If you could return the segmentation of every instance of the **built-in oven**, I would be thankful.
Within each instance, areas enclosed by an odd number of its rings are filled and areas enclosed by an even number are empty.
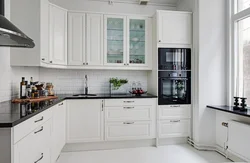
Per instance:
[[[158,79],[158,104],[160,105],[164,105],[183,104],[191,104],[191,72],[189,71],[159,71],[158,74],[159,78]]]
[[[159,48],[158,51],[158,66],[159,70],[191,70],[191,49],[179,48]]]

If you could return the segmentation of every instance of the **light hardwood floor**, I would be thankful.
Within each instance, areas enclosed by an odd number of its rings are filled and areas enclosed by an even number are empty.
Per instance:
[[[57,163],[211,163],[232,162],[221,155],[215,152],[207,151],[199,151],[195,149],[189,145],[184,144],[182,145],[174,145],[162,146],[158,148],[152,147],[131,148],[125,149],[103,150],[98,151],[94,151],[74,152],[62,153]]]

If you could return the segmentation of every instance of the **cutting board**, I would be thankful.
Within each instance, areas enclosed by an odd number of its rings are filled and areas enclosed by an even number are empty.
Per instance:
[[[28,99],[16,99],[12,100],[12,103],[16,103],[31,102],[37,102],[49,100],[56,99],[59,97],[55,96],[49,96],[45,97],[41,96],[40,98]]]

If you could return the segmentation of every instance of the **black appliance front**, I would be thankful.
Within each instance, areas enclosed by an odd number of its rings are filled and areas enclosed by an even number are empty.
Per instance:
[[[191,49],[177,48],[159,48],[158,51],[158,66],[159,70],[191,70]]]
[[[160,71],[158,75],[159,75],[158,82],[158,104],[160,105],[164,105],[183,104],[191,104],[191,72],[189,71]]]

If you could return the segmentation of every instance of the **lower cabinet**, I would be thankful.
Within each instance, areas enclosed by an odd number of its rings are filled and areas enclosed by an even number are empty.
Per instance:
[[[94,142],[103,141],[104,139],[104,115],[103,104],[103,100],[99,100],[97,99],[89,100],[85,99],[83,100],[69,100],[67,104],[67,143],[77,143],[90,142]]]
[[[161,138],[169,138],[182,137],[186,137],[190,136],[191,129],[190,125],[191,113],[191,105],[161,105],[159,106],[158,107],[158,125],[157,123],[158,129],[158,137]]]
[[[182,120],[168,120],[160,121],[158,125],[159,129],[159,138],[176,137],[188,137],[190,134],[190,120],[186,120],[180,119]]]
[[[51,163],[55,163],[61,152],[66,142],[66,107],[65,100],[57,105],[51,108],[52,110],[53,115],[52,120],[52,141],[51,146],[52,144],[51,151]]]
[[[142,122],[124,121],[126,122],[114,122],[106,124],[106,126],[105,137],[107,141],[114,140],[128,140],[145,139],[149,139],[154,137],[151,136],[155,135],[153,133],[153,127],[151,122],[150,121]]]
[[[46,122],[38,127],[29,134],[14,145],[14,163],[50,163],[51,155],[50,150],[51,136],[51,119]]]

